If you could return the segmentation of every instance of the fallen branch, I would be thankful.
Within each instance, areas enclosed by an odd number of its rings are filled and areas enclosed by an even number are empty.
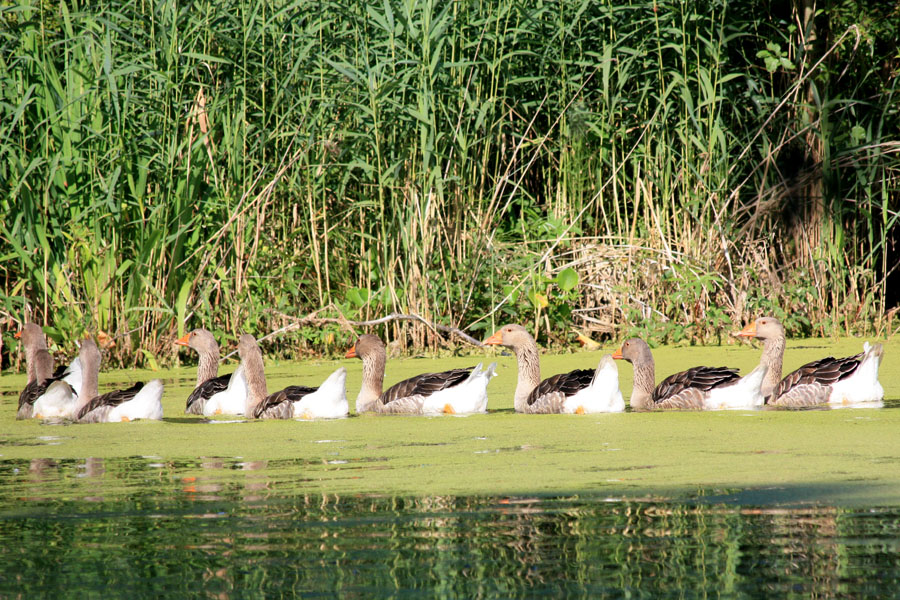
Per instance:
[[[342,315],[338,317],[319,317],[318,314],[329,309],[337,309],[333,305],[329,305],[313,312],[303,317],[295,317],[273,309],[268,309],[267,312],[292,322],[260,338],[259,342],[288,331],[292,331],[305,326],[338,323],[348,330],[355,333],[354,327],[361,327],[378,325],[394,321],[417,321],[425,325],[434,331],[452,334],[458,337],[467,343],[479,347],[484,347],[483,343],[458,328],[431,322],[416,314],[393,313],[377,319],[362,321],[356,321],[347,319]],[[236,350],[220,359],[224,360],[236,354]]]

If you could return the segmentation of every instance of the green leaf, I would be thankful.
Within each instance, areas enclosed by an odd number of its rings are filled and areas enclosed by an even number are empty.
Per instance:
[[[155,357],[152,353],[145,349],[141,348],[140,350],[146,358],[148,366],[152,371],[158,371],[159,367],[158,363]]]
[[[177,333],[179,337],[183,335],[187,301],[191,290],[193,280],[187,277],[183,282],[179,291],[176,301],[177,327]]]
[[[557,278],[557,284],[562,290],[567,292],[573,290],[578,285],[579,277],[577,273],[573,268],[569,267],[560,272]]]
[[[368,301],[370,294],[369,290],[364,288],[352,288],[347,291],[346,299],[354,305],[358,309],[364,306]]]
[[[509,296],[511,303],[516,303],[518,300],[520,292],[520,289],[514,286],[510,285],[504,285],[502,288],[502,293],[504,297]]]
[[[528,292],[527,296],[532,303],[535,308],[546,308],[549,306],[549,302],[547,296],[536,291],[532,289]]]

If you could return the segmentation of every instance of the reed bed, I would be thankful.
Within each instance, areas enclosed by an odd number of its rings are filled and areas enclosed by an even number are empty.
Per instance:
[[[849,3],[809,18],[805,2],[654,2],[385,0],[381,3],[296,0],[157,2],[27,0],[0,8],[0,179],[6,192],[0,199],[0,307],[11,331],[22,317],[45,323],[60,352],[74,352],[73,339],[102,331],[117,341],[110,354],[121,364],[157,364],[174,360],[173,338],[202,324],[224,340],[279,329],[286,320],[331,305],[331,315],[366,321],[390,312],[409,313],[480,336],[506,320],[533,324],[542,343],[565,343],[575,329],[597,337],[641,333],[659,341],[705,341],[720,338],[732,324],[766,311],[785,319],[792,334],[891,333],[896,296],[900,153],[896,8]],[[269,341],[267,351],[285,356],[338,352],[351,340],[347,330],[329,325],[301,328]],[[379,331],[408,349],[448,343],[421,322],[394,322]],[[18,348],[7,341],[2,360],[19,360]]]

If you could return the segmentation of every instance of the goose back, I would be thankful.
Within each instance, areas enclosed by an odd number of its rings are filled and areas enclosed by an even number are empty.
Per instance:
[[[89,423],[104,422],[110,410],[124,403],[133,399],[144,386],[144,382],[137,382],[129,388],[121,390],[117,390],[101,395],[95,397],[86,403],[77,413],[76,418],[79,422]]]

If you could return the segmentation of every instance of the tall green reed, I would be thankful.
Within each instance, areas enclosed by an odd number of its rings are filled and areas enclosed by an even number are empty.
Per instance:
[[[593,328],[570,308],[590,301],[595,285],[608,290],[599,310],[612,327],[641,328],[656,338],[710,337],[726,319],[743,320],[762,310],[809,311],[793,328],[801,332],[855,331],[884,321],[887,278],[896,260],[887,245],[896,226],[897,120],[878,56],[839,45],[816,71],[797,34],[779,27],[779,7],[749,3],[614,2],[561,1],[314,3],[307,1],[133,4],[115,0],[50,4],[34,0],[2,12],[0,177],[9,189],[0,226],[4,311],[19,320],[27,308],[62,342],[99,329],[118,337],[116,355],[123,363],[170,355],[172,336],[202,323],[226,338],[275,329],[282,321],[277,312],[297,316],[330,304],[349,317],[367,318],[398,310],[482,332],[507,319],[533,323],[543,340],[565,338],[569,327]],[[338,348],[348,337],[328,328],[297,332],[272,348],[286,354]],[[808,199],[794,192],[811,173],[823,173],[827,219],[810,225],[795,221]],[[617,268],[609,273],[606,249],[578,267],[581,286],[573,292],[558,279],[570,256],[595,246],[616,250]],[[415,346],[440,343],[425,326],[391,324],[382,333]],[[824,161],[796,166],[809,135],[822,141]],[[801,76],[820,87],[814,108],[796,93]],[[851,73],[832,72],[847,53],[861,67]],[[812,252],[798,237],[809,225],[817,228]],[[813,294],[804,281],[827,281]]]

